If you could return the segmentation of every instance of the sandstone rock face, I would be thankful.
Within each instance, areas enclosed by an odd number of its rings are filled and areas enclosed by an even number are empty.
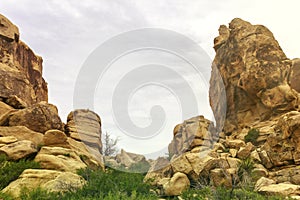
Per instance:
[[[0,153],[3,153],[7,155],[8,159],[16,161],[20,159],[25,158],[37,152],[37,148],[34,144],[33,142],[26,140],[21,140],[23,141],[19,141],[12,143],[8,144],[0,148]]]
[[[61,130],[63,131],[64,129],[63,124],[58,114],[57,108],[53,105],[45,102],[41,102],[25,109],[19,110],[15,112],[13,112],[7,116],[6,122],[7,123],[3,125],[14,126],[25,126],[30,129],[37,132],[44,133],[48,130],[55,129]]]
[[[82,188],[86,182],[83,178],[78,175],[74,173],[68,172],[61,172],[53,170],[26,169],[20,176],[17,180],[12,182],[5,188],[3,190],[4,193],[11,193],[15,198],[19,196],[22,189],[25,188],[31,190],[39,187],[46,190],[50,192],[62,192]]]
[[[80,110],[76,110],[70,113],[68,116],[66,128],[66,133],[72,138],[76,140],[81,141],[86,144],[93,153],[97,156],[102,157],[99,152],[102,152],[101,131],[101,121],[99,116],[95,113],[91,111],[82,109]]]
[[[237,18],[231,21],[228,28],[224,25],[219,28],[220,35],[215,40],[215,47],[216,55],[212,67],[212,71],[210,85],[210,102],[218,125],[222,118],[219,106],[221,105],[227,108],[224,130],[227,134],[237,129],[240,129],[256,121],[263,121],[284,112],[296,109],[298,106],[298,96],[296,82],[293,75],[290,82],[290,76],[292,69],[293,62],[287,58],[272,34],[267,28],[261,25],[252,25],[248,22]],[[222,76],[226,92],[226,101],[223,105],[218,101],[224,96],[220,91],[217,78],[219,74]],[[297,69],[294,67],[294,75],[298,73]],[[298,63],[294,62],[294,66]]]
[[[40,163],[41,167],[45,169],[48,169],[62,171],[67,171],[76,173],[77,170],[82,168],[86,168],[87,166],[80,158],[77,154],[77,153],[72,150],[60,147],[42,147],[37,156],[35,157],[35,161]]]
[[[67,143],[67,139],[68,139],[65,133],[59,130],[49,130],[44,134],[43,139],[44,145],[49,146],[65,146],[69,143]]]
[[[25,44],[19,40],[19,33],[18,28],[14,25],[6,18],[2,15],[0,15],[0,84],[0,96],[4,101],[12,95],[16,96],[28,105],[32,105],[41,101],[47,101],[47,85],[45,81],[42,77],[42,58],[35,55],[31,49]]]
[[[300,186],[298,185],[291,184],[287,183],[280,183],[278,184],[273,184],[266,186],[262,186],[259,190],[258,188],[258,192],[269,195],[274,195],[291,196],[296,195],[296,196],[300,195]]]
[[[12,136],[18,139],[19,140],[28,140],[32,142],[37,146],[44,144],[43,143],[43,134],[33,131],[24,126],[20,126],[6,127],[0,126],[0,136],[5,137],[12,137]]]
[[[213,125],[210,121],[206,119],[202,116],[198,116],[185,121],[181,124],[177,125],[174,129],[174,137],[168,148],[169,149],[169,153],[171,157],[174,155],[179,155],[187,151],[199,146],[204,147],[211,148],[214,140],[216,140],[216,131]]]

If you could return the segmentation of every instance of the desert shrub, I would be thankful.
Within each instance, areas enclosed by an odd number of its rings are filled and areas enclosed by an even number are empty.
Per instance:
[[[259,136],[259,132],[258,130],[253,128],[254,129],[250,129],[248,132],[248,133],[244,138],[245,142],[250,142],[255,145],[257,145],[257,139]]]
[[[254,182],[253,184],[252,173],[254,168],[254,164],[255,164],[251,158],[246,158],[239,163],[238,168],[237,175],[238,173],[239,183],[240,183],[239,186],[243,188],[249,187],[249,189],[253,189]]]
[[[5,188],[9,183],[17,179],[20,175],[25,169],[36,169],[40,168],[39,164],[33,161],[23,159],[15,162],[11,161],[8,161],[5,155],[1,154],[0,157],[0,178],[1,176],[0,189],[1,189]]]

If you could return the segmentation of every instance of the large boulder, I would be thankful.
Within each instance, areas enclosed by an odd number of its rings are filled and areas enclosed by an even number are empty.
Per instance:
[[[164,194],[168,196],[173,196],[182,194],[182,192],[190,187],[190,182],[187,176],[183,173],[177,172],[165,183],[163,185]]]
[[[58,114],[58,111],[55,105],[49,104],[45,102],[41,102],[25,109],[22,109],[15,112],[13,112],[8,115],[4,125],[11,126],[25,126],[30,129],[37,132],[44,133],[48,130],[54,129],[63,130],[64,130],[64,127],[62,122]]]
[[[19,160],[23,158],[26,158],[36,153],[37,153],[37,148],[33,142],[26,140],[21,140],[23,141],[19,141],[5,145],[0,148],[0,154],[3,153],[7,156],[9,160],[13,160],[15,161]]]
[[[18,126],[8,127],[0,126],[0,136],[5,137],[12,136],[18,139],[19,140],[28,140],[32,142],[37,146],[41,146],[43,143],[43,134],[33,131],[24,126]]]
[[[102,134],[101,129],[101,120],[99,116],[94,112],[89,110],[80,109],[72,112],[68,115],[67,120],[66,129],[66,133],[72,138],[78,141],[81,141],[86,144],[89,150],[93,152],[96,156],[101,157],[102,148],[101,135]]]
[[[219,30],[219,35],[215,40],[215,47],[216,55],[212,65],[212,70],[209,93],[211,106],[215,116],[218,125],[224,124],[224,131],[229,134],[236,130],[240,130],[246,126],[250,126],[252,122],[263,121],[279,114],[298,108],[298,95],[294,77],[289,85],[289,78],[291,73],[292,61],[287,58],[271,32],[265,27],[261,25],[253,25],[241,19],[237,18],[231,21],[228,28],[222,24]],[[224,122],[223,110],[220,106],[226,108],[225,116],[226,120]],[[226,93],[222,93],[220,88],[223,83]]]
[[[202,116],[199,116],[186,120],[181,124],[179,124],[174,128],[173,139],[168,148],[169,150],[170,158],[174,155],[179,155],[196,147],[202,146],[203,147],[211,148],[213,143],[217,138],[216,137],[216,131],[212,122],[206,119]]]
[[[24,43],[19,40],[19,33],[18,28],[2,15],[0,15],[0,84],[0,98],[5,101],[15,95],[17,97],[22,101],[18,102],[24,102],[24,104],[29,106],[39,102],[48,100],[48,95],[47,84],[42,76],[42,58],[34,54],[34,52]]]
[[[80,176],[74,173],[70,172],[62,172],[53,170],[37,169],[26,169],[19,177],[16,181],[11,182],[7,187],[2,190],[2,192],[10,194],[16,198],[21,194],[21,190],[27,188],[25,189],[31,190],[35,189],[39,187],[50,192],[62,192],[71,191],[77,189],[82,188],[86,181]]]
[[[37,155],[34,160],[37,162],[39,162],[42,168],[47,169],[62,171],[67,171],[77,173],[75,172],[79,169],[85,168],[88,166],[81,160],[80,156],[78,156],[76,152],[70,149],[68,149],[60,147],[49,147],[43,146]]]

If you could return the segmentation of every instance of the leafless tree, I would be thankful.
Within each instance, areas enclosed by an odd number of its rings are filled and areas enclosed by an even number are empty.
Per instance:
[[[103,148],[102,152],[104,156],[111,156],[115,155],[118,151],[117,144],[119,140],[118,136],[116,139],[111,138],[111,136],[107,131],[104,135],[103,133],[103,141],[102,139],[103,143]]]

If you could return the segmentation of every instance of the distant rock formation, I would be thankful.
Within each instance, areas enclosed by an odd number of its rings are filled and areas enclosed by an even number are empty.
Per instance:
[[[150,181],[160,189],[160,193],[166,195],[174,195],[168,191],[177,191],[177,195],[191,184],[209,185],[230,187],[234,187],[243,182],[241,172],[244,162],[252,162],[251,176],[255,184],[255,191],[267,194],[277,194],[299,198],[300,190],[300,128],[299,91],[300,59],[291,60],[286,57],[272,33],[265,27],[261,25],[252,25],[248,22],[236,18],[231,21],[228,28],[224,25],[219,27],[219,36],[214,40],[216,55],[212,65],[212,73],[210,83],[210,102],[217,123],[215,128],[213,123],[201,116],[196,117],[186,120],[174,128],[174,136],[169,146],[170,161],[160,158],[155,161],[144,180]],[[190,181],[174,181],[179,172],[182,179]],[[222,80],[218,79],[221,74]]]
[[[103,158],[101,154],[102,149],[101,134],[101,121],[99,116],[94,112],[87,110],[75,110],[69,114],[66,125],[62,122],[55,105],[47,103],[48,97],[47,84],[42,76],[42,58],[38,56],[25,44],[19,40],[20,36],[18,28],[2,15],[0,15],[0,154],[5,154],[9,160],[17,161],[21,159],[33,159],[40,164],[43,169],[36,170],[30,169],[25,170],[17,180],[10,183],[3,191],[12,193],[16,198],[20,193],[22,187],[26,187],[30,189],[41,187],[49,191],[64,191],[62,184],[68,184],[75,188],[81,188],[85,183],[84,179],[76,174],[77,170],[83,168],[104,169],[104,165]]]

